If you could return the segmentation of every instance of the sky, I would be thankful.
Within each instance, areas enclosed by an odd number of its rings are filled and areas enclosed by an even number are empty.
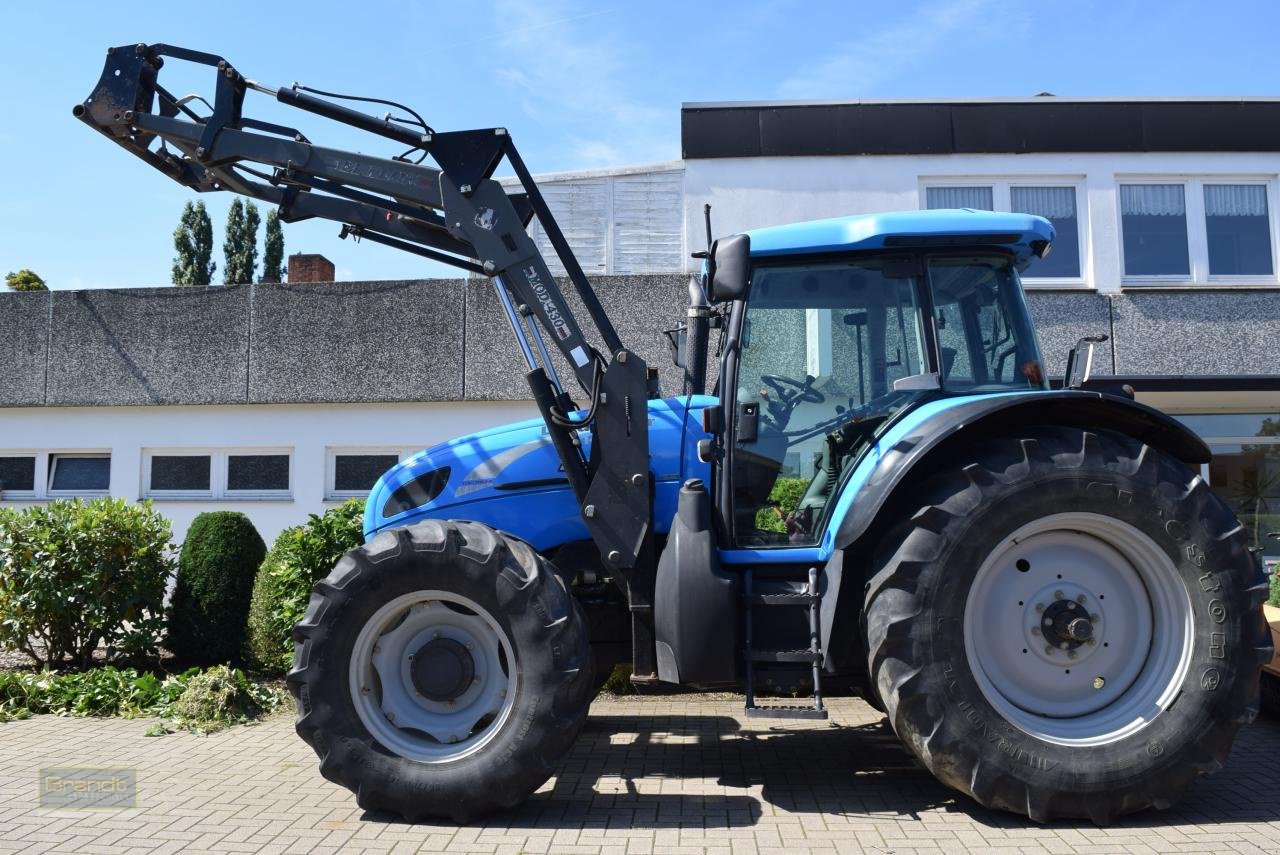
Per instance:
[[[698,101],[1029,96],[1048,91],[1061,96],[1280,96],[1280,66],[1276,51],[1280,4],[1271,1],[1089,0],[1019,4],[1000,0],[697,2],[590,3],[573,0],[468,0],[464,2],[311,2],[114,3],[3,3],[0,66],[0,273],[31,267],[55,289],[168,285],[173,254],[172,235],[184,202],[195,196],[72,118],[71,107],[86,97],[100,76],[107,46],[163,42],[223,55],[249,78],[274,86],[298,82],[321,89],[407,102],[438,130],[506,126],[534,173],[678,160],[680,104]],[[286,252],[319,252],[335,262],[340,280],[393,279],[446,274],[447,270],[383,246],[338,240],[336,222],[286,224]],[[250,95],[245,114],[298,126],[319,144],[392,156],[395,144]],[[172,92],[212,94],[213,74],[169,63],[160,79]],[[218,282],[228,193],[203,194],[214,224]]]

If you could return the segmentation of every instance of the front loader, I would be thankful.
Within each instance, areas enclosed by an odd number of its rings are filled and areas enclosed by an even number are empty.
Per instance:
[[[1239,523],[1197,473],[1210,451],[1179,423],[1125,395],[1081,389],[1096,338],[1074,350],[1064,390],[1049,390],[1018,274],[1050,250],[1054,228],[1039,216],[971,211],[892,212],[767,228],[710,240],[683,325],[670,334],[681,370],[664,398],[655,371],[621,341],[505,128],[439,133],[401,104],[376,118],[298,84],[274,89],[248,79],[221,57],[165,45],[112,48],[98,86],[73,112],[81,120],[195,192],[226,190],[277,204],[285,222],[318,217],[342,223],[342,232],[456,266],[490,282],[509,321],[540,418],[455,439],[417,454],[383,475],[367,499],[364,543],[317,585],[299,626],[289,684],[298,705],[297,731],[319,754],[322,775],[351,789],[364,809],[465,820],[518,804],[549,778],[578,733],[606,665],[629,659],[633,681],[744,688],[748,716],[825,719],[822,683],[854,680],[926,769],[983,804],[1046,819],[1083,816],[1101,822],[1141,808],[1170,806],[1196,776],[1222,766],[1238,727],[1256,714],[1259,669],[1272,647],[1260,610],[1267,584]],[[318,146],[299,130],[244,115],[250,92],[374,134],[407,150],[386,158]],[[211,99],[174,96],[158,82],[166,59],[207,65],[217,77]],[[526,228],[536,217],[563,266],[591,327],[584,330]],[[800,690],[808,702],[789,706],[756,697]],[[510,191],[492,177],[503,162],[516,176]]]

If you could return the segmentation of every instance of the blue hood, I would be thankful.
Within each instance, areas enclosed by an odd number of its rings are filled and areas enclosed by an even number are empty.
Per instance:
[[[425,519],[462,519],[481,522],[520,538],[540,550],[590,538],[542,420],[536,418],[460,437],[420,452],[384,474],[372,489],[365,508],[364,527],[366,539],[383,529],[407,525]],[[696,442],[706,436],[701,427],[701,410],[717,402],[711,396],[684,396],[648,402],[651,470],[655,481],[654,529],[660,533],[669,529],[680,484],[688,478],[709,478],[709,466],[696,458]],[[590,453],[591,433],[584,430],[580,435],[586,454]]]

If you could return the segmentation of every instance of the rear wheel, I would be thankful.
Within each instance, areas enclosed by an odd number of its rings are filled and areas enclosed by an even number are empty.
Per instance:
[[[326,579],[316,585],[306,616],[295,630],[295,663],[288,680],[298,705],[297,731],[318,752],[323,776],[352,790],[364,809],[393,812],[411,820],[438,815],[462,821],[518,804],[551,776],[556,762],[567,751],[585,719],[593,685],[591,654],[582,612],[550,566],[528,546],[478,524],[430,521],[384,533],[345,556]]]
[[[964,449],[958,468],[923,485],[919,510],[882,544],[867,591],[866,620],[870,672],[896,733],[939,779],[987,805],[1028,814],[1033,818],[1088,817],[1098,822],[1147,806],[1169,806],[1196,776],[1222,766],[1238,726],[1256,714],[1259,664],[1270,654],[1270,641],[1259,609],[1267,587],[1238,522],[1201,480],[1177,460],[1119,434],[1047,427]]]

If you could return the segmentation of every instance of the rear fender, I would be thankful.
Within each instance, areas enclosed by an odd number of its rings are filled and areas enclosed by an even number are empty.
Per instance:
[[[840,498],[847,510],[836,526],[831,559],[827,566],[828,597],[835,596],[833,605],[823,610],[823,638],[829,639],[826,667],[833,669],[856,667],[862,644],[859,619],[864,582],[876,544],[910,508],[910,500],[920,482],[955,465],[954,450],[966,443],[1034,425],[1065,425],[1088,429],[1105,429],[1128,435],[1176,457],[1193,467],[1210,461],[1211,453],[1203,441],[1185,426],[1160,411],[1127,398],[1097,392],[1066,390],[995,395],[959,401],[916,423],[883,452],[870,474],[842,488],[856,494]]]

